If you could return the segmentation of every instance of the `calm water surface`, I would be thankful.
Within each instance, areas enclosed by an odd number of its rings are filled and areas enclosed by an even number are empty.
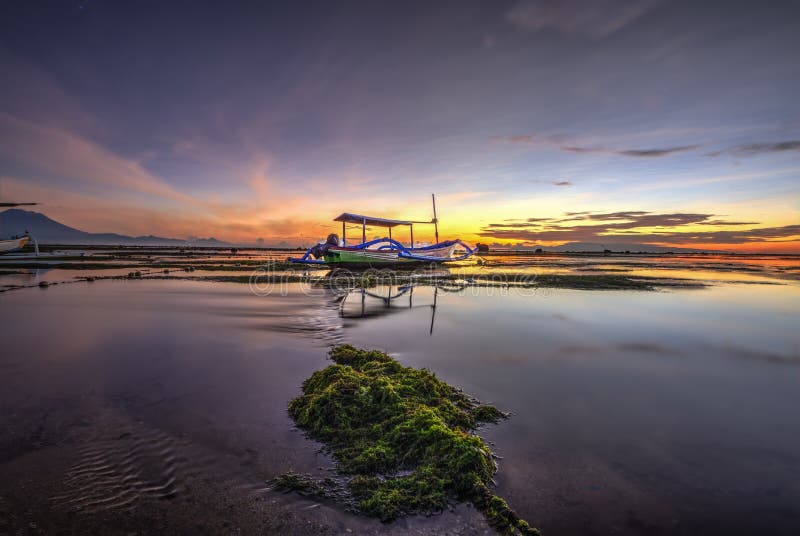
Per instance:
[[[246,494],[266,494],[264,481],[288,469],[322,475],[330,471],[331,461],[293,427],[284,408],[307,376],[326,365],[326,348],[342,342],[389,351],[405,364],[429,368],[443,379],[514,414],[508,421],[481,429],[501,457],[497,489],[519,513],[550,534],[730,533],[797,534],[800,529],[800,337],[800,286],[792,280],[779,285],[721,283],[705,289],[646,292],[601,292],[539,289],[523,295],[499,289],[468,289],[458,294],[421,286],[388,301],[399,289],[382,287],[341,297],[295,285],[261,298],[250,293],[246,285],[201,282],[144,280],[83,283],[0,293],[0,319],[5,337],[0,372],[0,495],[11,508],[34,502],[41,513],[75,511],[84,516],[102,515],[149,500],[189,500],[202,481],[221,482]],[[287,498],[287,504],[339,530],[402,532],[409,529],[474,533],[488,530],[481,518],[466,508],[429,519],[406,520],[391,526],[356,518],[334,507]],[[45,456],[52,462],[49,470],[31,470]]]

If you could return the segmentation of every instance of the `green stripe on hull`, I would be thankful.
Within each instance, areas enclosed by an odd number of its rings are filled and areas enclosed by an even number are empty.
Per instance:
[[[373,251],[334,251],[327,252],[324,258],[326,263],[331,265],[353,267],[359,267],[409,265],[432,264],[428,261],[421,261],[413,259],[400,258],[395,254],[383,254]]]
[[[362,263],[366,262],[373,263],[387,263],[392,264],[394,263],[410,261],[409,259],[401,259],[395,254],[383,254],[375,252],[335,251],[329,251],[325,256],[325,261],[329,263],[349,263],[353,262]]]

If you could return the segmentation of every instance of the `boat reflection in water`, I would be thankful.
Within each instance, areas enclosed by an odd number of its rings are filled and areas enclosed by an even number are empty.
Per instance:
[[[399,286],[389,285],[372,289],[357,288],[344,291],[337,298],[340,317],[348,319],[362,319],[378,317],[416,310],[430,310],[430,321],[429,334],[433,335],[438,296],[439,292],[458,292],[465,286],[436,284],[433,288],[433,296],[418,303],[414,302],[414,290],[416,285],[410,284]]]

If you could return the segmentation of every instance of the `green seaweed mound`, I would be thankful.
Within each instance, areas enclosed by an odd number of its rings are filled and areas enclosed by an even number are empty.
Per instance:
[[[485,514],[489,523],[499,531],[511,534],[540,534],[515,514],[501,498],[494,495],[488,487],[497,469],[493,454],[483,440],[472,432],[481,422],[496,422],[506,415],[492,406],[484,405],[438,379],[428,370],[405,367],[385,353],[342,345],[331,350],[330,355],[335,364],[316,372],[302,384],[303,394],[289,404],[290,415],[311,437],[325,443],[336,459],[341,472],[351,476],[347,486],[361,512],[388,522],[406,514],[442,511],[454,500],[470,501]]]

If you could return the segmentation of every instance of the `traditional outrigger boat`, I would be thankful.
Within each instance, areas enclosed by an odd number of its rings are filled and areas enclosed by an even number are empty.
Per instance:
[[[430,221],[395,220],[349,213],[343,213],[332,221],[342,222],[342,236],[341,243],[337,234],[329,235],[325,243],[316,245],[309,249],[299,258],[289,258],[289,262],[307,264],[325,264],[350,268],[404,266],[457,261],[465,259],[477,252],[477,248],[472,248],[458,239],[438,242],[438,221],[436,217],[435,200],[433,196],[434,218]],[[435,226],[436,244],[425,246],[415,247],[413,231],[414,224],[431,224]],[[356,224],[361,226],[361,243],[348,247],[346,236],[347,224]],[[392,237],[392,229],[398,226],[408,226],[410,231],[410,247],[406,246]],[[388,228],[388,236],[367,241],[366,232],[368,226]],[[459,245],[464,251],[454,256]]]
[[[20,250],[24,248],[30,240],[30,236],[23,236],[18,238],[6,239],[0,240],[0,254],[15,252]]]
[[[33,237],[26,231],[24,235],[12,237],[11,239],[0,239],[0,254],[10,253],[18,251],[22,249],[30,242]],[[0,204],[0,208],[9,208],[21,206],[27,206],[36,205],[39,203],[14,203],[2,202]],[[34,238],[35,251],[37,256],[39,255],[38,244]]]

